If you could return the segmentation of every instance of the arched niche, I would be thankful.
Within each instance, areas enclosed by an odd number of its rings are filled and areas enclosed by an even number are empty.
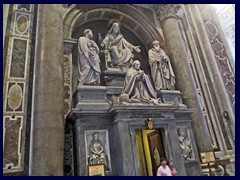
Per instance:
[[[166,49],[163,39],[154,24],[154,20],[150,19],[141,12],[134,7],[130,5],[122,4],[96,4],[86,5],[80,4],[72,7],[66,15],[64,19],[64,37],[70,39],[77,39],[81,36],[83,36],[83,31],[88,28],[93,31],[94,38],[93,40],[97,43],[101,50],[100,44],[98,44],[98,37],[98,33],[101,33],[102,38],[104,38],[107,32],[107,25],[110,19],[118,19],[121,23],[121,32],[123,35],[131,44],[140,46],[141,53],[135,53],[135,58],[133,59],[138,59],[141,63],[141,68],[148,74],[150,74],[150,69],[148,61],[148,50],[152,47],[152,43],[154,40],[158,40],[163,49]],[[74,84],[78,81],[76,79],[78,75],[77,72],[77,43],[73,47],[72,55],[73,61],[73,82]],[[75,87],[75,85],[72,86]]]

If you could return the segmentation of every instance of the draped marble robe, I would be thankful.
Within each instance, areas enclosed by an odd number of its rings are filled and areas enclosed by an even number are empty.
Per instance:
[[[152,103],[157,104],[161,102],[159,101],[161,100],[157,99],[157,95],[147,75],[141,70],[136,68],[134,64],[128,71],[126,75],[124,83],[124,87],[120,96],[125,94],[126,96],[127,94],[130,101],[131,102],[139,102]]]
[[[138,46],[135,46],[129,43],[123,36],[120,32],[120,28],[118,23],[114,23],[103,40],[102,45],[103,46],[107,49],[109,50],[109,52],[111,59],[112,65],[115,66],[125,64],[129,64],[131,59],[133,58],[133,54],[132,51],[134,50],[138,52],[140,52],[141,51]],[[114,28],[118,29],[115,32]]]
[[[151,48],[148,53],[149,63],[150,64],[151,72],[153,83],[155,87],[156,91],[165,90],[174,90],[175,88],[175,76],[170,62],[169,59],[162,48],[161,50],[161,47],[159,53],[155,48]]]
[[[78,67],[79,73],[80,75],[78,79],[79,83],[86,84],[84,85],[91,84],[95,84],[99,82],[100,68],[100,60],[98,54],[99,53],[99,49],[97,45],[94,41],[89,39],[85,37],[80,37],[78,41],[78,53],[79,51]]]

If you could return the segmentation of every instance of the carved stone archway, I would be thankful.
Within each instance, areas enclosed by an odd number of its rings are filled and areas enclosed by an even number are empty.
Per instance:
[[[159,41],[163,49],[166,49],[163,39],[153,23],[153,19],[150,19],[144,14],[133,6],[124,4],[100,4],[86,5],[80,4],[82,5],[73,5],[71,10],[67,13],[64,19],[64,38],[74,40],[75,44],[73,45],[71,54],[73,59],[73,83],[77,82],[74,78],[77,75],[74,69],[77,65],[76,58],[77,52],[77,48],[76,43],[78,38],[83,35],[83,31],[87,28],[92,29],[94,36],[94,41],[98,44],[98,33],[101,33],[102,38],[104,38],[107,32],[107,25],[110,19],[118,19],[121,23],[121,32],[124,36],[131,44],[140,46],[141,53],[137,54],[134,59],[138,59],[141,63],[141,67],[148,75],[150,72],[150,68],[148,62],[148,50],[152,47],[152,43],[155,39]],[[77,85],[73,84],[73,87]]]

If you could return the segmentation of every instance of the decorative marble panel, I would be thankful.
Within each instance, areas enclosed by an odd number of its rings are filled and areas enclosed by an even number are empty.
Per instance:
[[[226,90],[229,95],[229,101],[231,102],[233,110],[234,113],[235,111],[235,75],[233,71],[231,66],[230,61],[227,54],[226,49],[221,36],[219,32],[217,27],[213,21],[214,20],[205,20],[205,27],[208,34],[209,39],[218,65],[219,70],[222,76],[223,81],[225,85]]]
[[[24,99],[24,95],[23,95],[25,83],[23,82],[14,82],[8,81],[7,84],[7,91],[6,96],[5,111],[8,112],[23,112]]]
[[[32,5],[30,4],[18,4],[18,9],[21,10],[30,12],[32,8]]]
[[[21,116],[4,116],[3,138],[4,142],[3,141],[4,146],[3,159],[3,167],[5,171],[9,171],[12,172],[17,169],[19,170],[21,163],[21,156],[22,154],[21,149],[21,145],[22,137],[21,139],[23,124],[23,117]]]
[[[65,118],[69,112],[71,108],[72,91],[72,55],[70,54],[65,54],[64,57],[64,110]]]
[[[88,165],[101,164],[105,164],[106,171],[111,171],[111,162],[109,146],[109,142],[108,131],[106,130],[87,130],[89,131],[85,131],[85,141],[86,159],[86,164]],[[99,154],[98,155],[96,154],[95,153],[95,152]],[[103,150],[99,149],[102,148]],[[95,151],[97,150],[98,152]]]
[[[20,12],[16,12],[15,17],[15,21],[14,34],[18,35],[22,35],[27,36],[29,35],[30,23],[30,14]]]
[[[234,106],[235,108],[235,76],[230,63],[230,60],[226,51],[226,48],[223,42],[222,35],[224,35],[220,33],[212,14],[211,15],[211,11],[206,11],[206,9],[204,9],[201,14],[203,15],[203,19],[205,26],[206,31],[208,34],[209,41],[211,45],[213,53],[214,53],[216,62],[217,62],[218,68],[220,73],[222,77],[223,83],[225,84],[226,90],[229,95],[229,100],[232,104],[233,112],[235,111]],[[221,127],[222,132],[225,139],[225,142],[228,150],[232,149],[232,146],[230,142],[229,138],[227,134],[227,130],[225,126],[221,116],[219,112],[219,118],[218,120]],[[226,84],[228,84],[228,81],[234,83],[231,83],[231,90],[230,92],[226,86]]]
[[[3,174],[15,173],[27,175],[29,166],[28,163],[29,156],[27,148],[25,152],[25,146],[29,146],[29,135],[26,131],[26,126],[28,127],[30,121],[32,100],[28,98],[32,91],[32,82],[34,59],[34,49],[35,39],[33,31],[35,32],[37,18],[37,11],[34,13],[30,12],[34,10],[33,5],[27,4],[12,4],[8,14],[13,17],[8,19],[10,26],[7,27],[6,33],[9,37],[5,43],[7,43],[6,55],[4,57],[5,62],[3,90],[4,99],[3,110],[3,131],[4,140],[3,147],[4,151],[3,156]],[[28,48],[33,46],[33,48]]]
[[[28,44],[28,40],[23,39],[19,39],[13,38],[12,52],[11,57],[10,66],[9,77],[20,78],[25,78],[26,74],[26,68],[27,54]]]

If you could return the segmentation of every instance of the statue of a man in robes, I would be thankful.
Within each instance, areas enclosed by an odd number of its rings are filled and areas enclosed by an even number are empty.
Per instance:
[[[103,40],[101,46],[105,47],[105,49],[109,51],[110,56],[112,65],[113,67],[115,66],[128,65],[132,62],[130,62],[133,57],[133,50],[134,50],[138,53],[141,51],[138,46],[135,46],[129,43],[123,36],[120,32],[120,23],[118,20],[114,19],[108,23],[109,29],[107,34]]]
[[[154,47],[149,50],[148,55],[152,78],[154,86],[157,92],[158,92],[161,90],[174,90],[175,88],[175,77],[170,61],[168,57],[162,48],[160,48],[159,41],[154,41],[153,44]]]
[[[100,83],[100,61],[98,53],[99,53],[99,49],[96,43],[92,40],[91,39],[93,38],[93,34],[91,30],[89,29],[84,30],[84,36],[79,38],[78,43],[78,56],[79,54],[78,60],[78,64],[79,76],[78,80],[80,85],[96,85]]]

